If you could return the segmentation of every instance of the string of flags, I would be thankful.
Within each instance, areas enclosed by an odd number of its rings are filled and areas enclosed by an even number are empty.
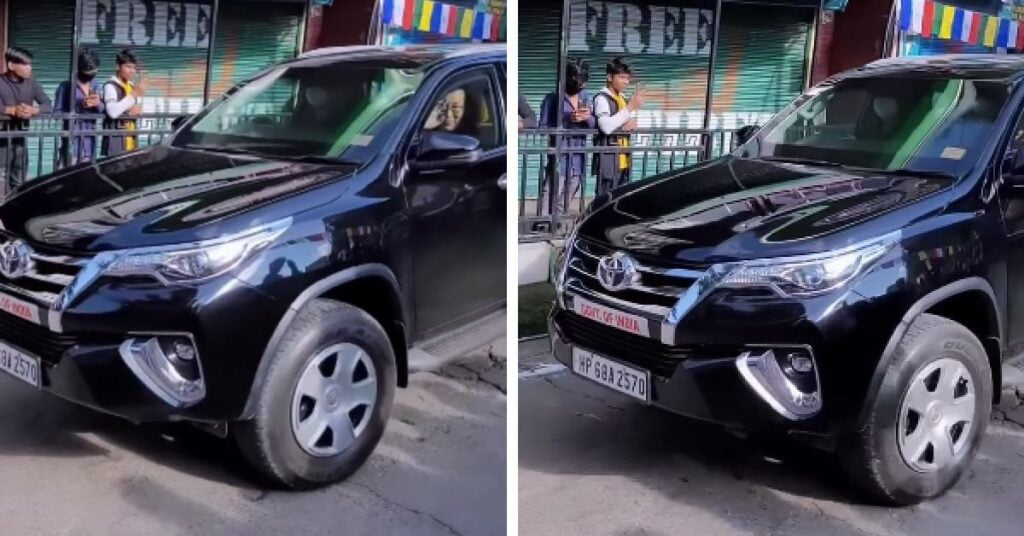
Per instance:
[[[507,23],[502,15],[479,10],[470,9],[431,0],[383,0],[382,12],[383,24],[390,26],[400,27],[406,30],[416,30],[467,39],[499,42],[506,40]]]
[[[929,0],[900,0],[900,30],[925,37],[959,41],[976,45],[1024,50],[1024,31],[1017,20],[1002,18],[943,4]]]

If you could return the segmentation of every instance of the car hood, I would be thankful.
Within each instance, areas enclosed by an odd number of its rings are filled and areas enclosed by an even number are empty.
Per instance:
[[[726,157],[696,168],[634,184],[619,191],[580,225],[578,236],[612,247],[668,262],[706,265],[712,263],[824,251],[898,229],[910,222],[914,216],[909,213],[900,216],[900,208],[952,187],[952,179],[900,176],[854,171],[839,167],[826,167]],[[843,233],[883,215],[897,215],[867,232]]]
[[[279,161],[157,146],[121,157],[81,165],[31,181],[0,206],[0,223],[5,231],[34,243],[61,250],[82,253],[185,242],[215,237],[274,219],[256,209],[286,198],[293,198],[319,184],[353,174],[353,167]],[[292,212],[302,207],[289,207]]]

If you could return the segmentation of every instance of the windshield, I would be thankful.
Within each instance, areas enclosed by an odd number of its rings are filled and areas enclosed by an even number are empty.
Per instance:
[[[226,151],[251,152],[271,157],[328,157],[355,163],[364,163],[377,153],[401,117],[423,77],[422,71],[407,69],[400,65],[388,65],[381,62],[334,62],[329,63],[286,65],[236,88],[219,104],[205,111],[191,127],[185,129],[174,138],[173,146]]]
[[[1002,81],[881,77],[846,79],[808,96],[774,121],[744,150],[761,158],[825,161],[846,166],[896,171],[935,172],[956,176],[964,175],[975,164],[1009,95],[1009,86]]]

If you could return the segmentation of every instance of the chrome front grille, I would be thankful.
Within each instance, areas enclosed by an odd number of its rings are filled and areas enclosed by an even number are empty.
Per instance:
[[[10,279],[0,274],[0,289],[15,294],[19,294],[32,300],[48,308],[53,307],[61,294],[72,283],[89,259],[62,255],[48,254],[37,251],[33,251],[30,256],[31,262],[27,272],[23,275],[15,279]],[[0,241],[11,240],[11,236],[1,236]]]
[[[570,246],[569,256],[565,280],[566,289],[582,295],[600,298],[612,305],[617,304],[631,309],[655,314],[664,318],[690,286],[702,275],[702,271],[690,269],[657,265],[646,259],[637,259],[635,264],[640,276],[638,282],[623,290],[609,290],[602,285],[597,274],[599,260],[605,256],[613,254],[615,250],[603,245],[577,238]]]

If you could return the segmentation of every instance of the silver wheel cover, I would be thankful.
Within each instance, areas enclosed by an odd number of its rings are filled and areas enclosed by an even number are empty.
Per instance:
[[[377,376],[372,360],[364,349],[352,343],[339,343],[331,346],[321,351],[308,361],[300,375],[293,392],[290,415],[293,434],[296,441],[306,453],[319,457],[335,456],[347,450],[366,429],[377,401]]]
[[[915,471],[929,473],[958,463],[967,452],[968,442],[975,424],[975,411],[977,400],[975,381],[969,370],[961,362],[951,358],[942,358],[930,363],[917,372],[905,391],[900,405],[897,437],[900,453],[905,463]]]

